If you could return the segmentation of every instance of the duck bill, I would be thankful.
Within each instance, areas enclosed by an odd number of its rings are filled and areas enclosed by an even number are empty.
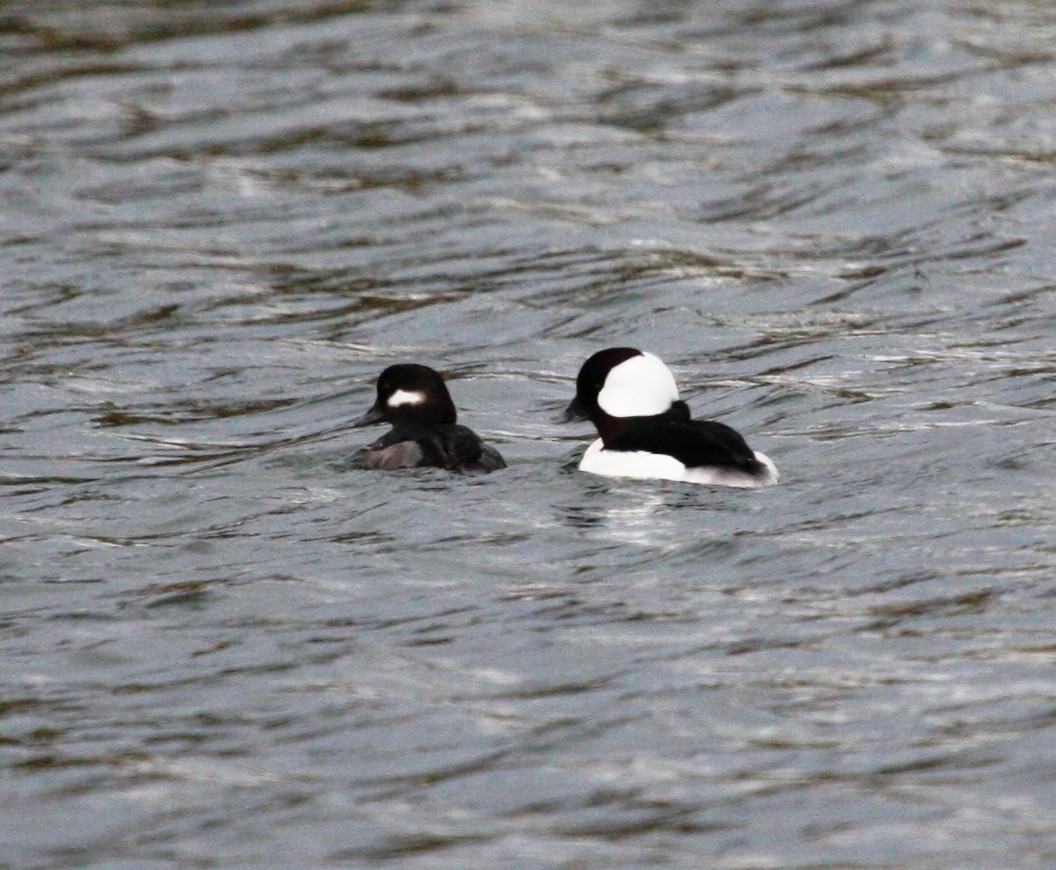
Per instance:
[[[364,414],[352,422],[351,426],[355,428],[363,427],[384,421],[384,412],[375,404]]]
[[[569,404],[563,413],[558,416],[554,421],[564,423],[585,421],[591,418],[577,395]]]

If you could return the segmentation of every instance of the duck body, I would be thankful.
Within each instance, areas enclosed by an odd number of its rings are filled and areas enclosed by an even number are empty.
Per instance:
[[[505,461],[495,448],[485,443],[473,430],[457,423],[457,412],[441,374],[426,366],[417,364],[399,364],[386,368],[378,378],[376,403],[352,424],[357,427],[388,422],[393,428],[359,453],[356,463],[366,468],[388,470],[417,467],[437,467],[461,473],[486,473],[506,467]]]
[[[579,464],[580,470],[605,476],[671,480],[712,485],[750,488],[772,485],[780,479],[776,467],[766,455],[752,450],[738,432],[724,423],[692,419],[687,404],[680,400],[674,378],[667,366],[654,355],[631,348],[611,348],[594,354],[583,366],[577,378],[577,392],[566,413],[566,419],[591,419],[601,436],[588,447]]]

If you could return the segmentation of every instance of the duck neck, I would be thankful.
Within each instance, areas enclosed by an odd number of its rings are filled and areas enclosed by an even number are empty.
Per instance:
[[[669,422],[688,422],[691,418],[689,409],[685,402],[677,399],[665,412],[655,415],[620,417],[610,415],[599,408],[591,415],[591,419],[595,426],[604,444],[608,446],[625,434],[646,424]]]

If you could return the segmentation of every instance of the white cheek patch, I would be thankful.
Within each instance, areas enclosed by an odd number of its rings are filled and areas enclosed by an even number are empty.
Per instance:
[[[672,373],[660,359],[649,353],[643,353],[616,366],[609,372],[598,398],[598,405],[609,415],[615,417],[649,416],[664,413],[680,396]]]
[[[423,393],[416,391],[397,390],[387,399],[386,404],[389,407],[396,407],[421,404],[425,401],[425,397]]]

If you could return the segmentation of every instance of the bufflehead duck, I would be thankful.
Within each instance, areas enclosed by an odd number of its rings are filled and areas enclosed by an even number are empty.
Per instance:
[[[671,480],[737,487],[760,487],[777,483],[779,475],[772,461],[762,453],[753,451],[733,428],[719,422],[692,420],[688,406],[680,398],[673,374],[657,356],[633,348],[619,347],[598,351],[585,362],[577,377],[577,393],[565,412],[564,420],[592,420],[600,436],[585,451],[578,469],[605,476]]]
[[[377,398],[371,409],[352,423],[356,428],[386,421],[394,428],[363,451],[357,463],[367,468],[388,470],[411,467],[438,467],[465,473],[488,472],[507,467],[497,449],[483,443],[477,434],[465,426],[456,424],[457,411],[441,375],[427,366],[415,364],[397,364],[384,369],[377,381]]]

